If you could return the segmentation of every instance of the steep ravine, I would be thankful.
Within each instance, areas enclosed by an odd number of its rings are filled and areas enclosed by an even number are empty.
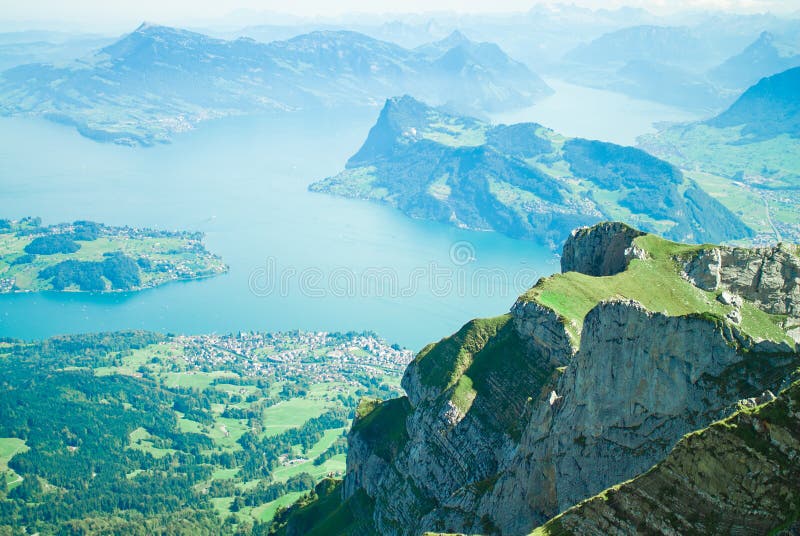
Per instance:
[[[638,232],[622,224],[608,223],[575,232],[564,247],[561,274],[542,279],[514,305],[510,315],[471,322],[455,334],[423,349],[409,366],[402,381],[408,397],[383,403],[363,403],[349,436],[350,448],[340,503],[332,514],[341,517],[358,504],[361,535],[365,533],[363,516],[373,516],[370,529],[380,534],[412,535],[427,532],[523,535],[587,498],[644,473],[667,457],[681,438],[735,412],[740,400],[782,391],[800,366],[800,354],[788,331],[798,324],[797,250],[783,246],[753,250],[680,245]],[[328,533],[351,534],[352,524],[327,525]],[[288,515],[287,534],[303,533]],[[709,271],[722,273],[710,285],[702,275]],[[783,297],[777,309],[772,298],[777,292]]]

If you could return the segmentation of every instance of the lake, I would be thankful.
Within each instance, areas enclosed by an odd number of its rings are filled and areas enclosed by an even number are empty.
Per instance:
[[[41,216],[46,223],[89,219],[116,225],[204,231],[208,248],[221,255],[231,267],[228,275],[206,280],[172,284],[138,293],[96,295],[51,293],[0,295],[0,337],[39,338],[57,334],[124,329],[141,329],[180,333],[224,333],[242,330],[373,330],[393,342],[416,349],[454,331],[470,318],[506,313],[518,295],[539,277],[558,271],[558,258],[546,248],[494,234],[460,230],[445,225],[409,219],[393,209],[368,202],[342,199],[307,192],[307,184],[338,172],[363,141],[379,110],[372,109],[343,112],[297,113],[213,121],[176,138],[173,144],[147,148],[132,148],[100,144],[81,137],[70,128],[32,119],[0,118],[0,217]],[[575,102],[575,88],[550,83],[561,92],[537,108],[521,111],[502,120],[538,120],[565,133],[621,141],[644,132],[666,113],[659,105],[637,108],[623,121],[586,117],[585,101],[564,109],[565,100]],[[624,110],[625,98],[613,93],[592,91],[597,110]]]
[[[493,121],[511,124],[521,122],[537,122],[567,136],[601,140],[624,145],[635,145],[637,137],[643,134],[655,132],[654,123],[666,121],[671,122],[682,122],[703,119],[702,115],[659,103],[630,97],[620,93],[574,85],[560,80],[547,78],[546,82],[556,92],[538,103],[534,106],[490,116]]]

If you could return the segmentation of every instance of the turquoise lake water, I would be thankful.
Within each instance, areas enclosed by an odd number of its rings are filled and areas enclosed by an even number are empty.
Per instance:
[[[0,295],[0,336],[39,338],[57,334],[126,329],[142,329],[180,333],[234,332],[240,330],[374,330],[389,340],[416,349],[454,331],[470,318],[506,313],[516,297],[539,277],[558,271],[558,258],[548,249],[495,234],[466,231],[434,223],[410,219],[390,208],[362,201],[340,199],[307,191],[307,184],[338,172],[361,144],[378,114],[378,109],[346,112],[300,113],[216,121],[176,137],[173,144],[148,148],[130,148],[92,142],[69,128],[34,119],[0,119],[0,217],[41,216],[46,223],[88,219],[119,225],[204,231],[208,248],[224,257],[231,268],[227,275],[202,281],[176,283],[138,293],[102,295],[49,293]],[[593,119],[583,108],[564,105],[585,100],[580,88],[561,86],[558,94],[534,110],[524,110],[499,120],[538,120],[568,134],[625,142],[650,128],[650,122],[670,117],[670,111],[656,105],[648,107],[615,94],[590,90],[604,116]],[[636,111],[622,120],[608,121],[611,107],[622,117],[627,108]]]

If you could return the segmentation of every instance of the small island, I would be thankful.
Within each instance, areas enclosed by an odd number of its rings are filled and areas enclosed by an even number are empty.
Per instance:
[[[27,217],[19,220],[0,220],[0,293],[48,291],[95,292],[135,291],[158,286],[173,281],[206,278],[226,272],[228,268],[220,257],[207,251],[202,242],[203,234],[199,232],[154,230],[129,227],[115,227],[89,221],[83,221],[43,226],[40,218]]]

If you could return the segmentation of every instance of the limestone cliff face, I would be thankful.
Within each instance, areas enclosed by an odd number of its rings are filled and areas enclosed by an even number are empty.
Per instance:
[[[606,302],[594,307],[585,319],[581,347],[554,388],[555,397],[537,407],[514,454],[503,464],[505,471],[481,503],[478,511],[491,517],[504,534],[522,534],[583,499],[647,470],[668,453],[680,437],[731,412],[742,393],[759,393],[768,388],[778,388],[768,375],[758,374],[757,370],[788,372],[794,362],[791,347],[748,341],[733,328],[698,317],[671,317],[647,311],[635,302]],[[756,373],[744,374],[741,370],[757,363]],[[739,339],[744,339],[751,350],[744,352]]]
[[[800,260],[796,247],[779,244],[778,246],[752,249],[743,248],[715,247],[701,250],[684,261],[683,267],[685,275],[693,284],[705,290],[727,289],[756,304],[770,313],[800,317]]]
[[[556,312],[533,301],[518,300],[512,308],[514,327],[526,346],[527,351],[540,354],[552,365],[560,366],[568,364],[576,351],[566,329],[565,322]]]
[[[585,227],[574,230],[564,245],[561,260],[561,268],[562,272],[574,271],[594,276],[609,276],[623,271],[627,268],[629,260],[639,252],[633,247],[633,240],[644,233],[619,222],[604,222],[591,227]]]
[[[781,264],[782,284],[773,275],[752,294],[742,282],[753,263],[767,258],[756,250],[752,259],[740,251],[731,254],[719,281],[754,306],[746,323],[725,317],[716,293],[721,283],[709,288],[701,279],[710,248],[681,247],[679,262],[653,263],[650,269],[683,269],[690,282],[671,272],[680,288],[669,288],[661,303],[668,303],[674,293],[679,311],[688,295],[702,305],[697,312],[673,314],[648,310],[634,299],[615,297],[595,303],[585,314],[577,313],[586,303],[586,293],[567,294],[541,293],[539,301],[523,296],[505,317],[470,322],[457,333],[423,349],[406,371],[402,384],[409,398],[380,404],[357,418],[351,433],[344,489],[345,499],[363,491],[374,502],[374,524],[380,534],[413,535],[427,531],[514,535],[525,534],[567,508],[617,483],[636,477],[664,458],[683,436],[735,411],[738,400],[780,390],[800,363],[800,355],[787,336],[767,338],[764,325],[777,320],[759,311],[776,311],[768,298],[783,289],[797,288],[791,260],[777,250],[769,258]],[[564,256],[564,269],[603,277],[603,285],[615,284],[614,275],[626,271],[631,262],[648,263],[652,252],[643,250],[639,232],[613,223],[574,233]],[[649,285],[632,285],[628,274],[620,274],[620,292]],[[790,299],[782,306],[791,316],[795,310]],[[659,243],[662,250],[669,250],[670,243]]]
[[[796,520],[800,512],[800,417],[800,383],[795,383],[777,398],[759,407],[745,409],[725,420],[684,438],[665,460],[643,475],[575,506],[533,533],[537,535],[547,535],[668,534],[766,534],[783,528],[782,534],[798,534],[800,524]]]

